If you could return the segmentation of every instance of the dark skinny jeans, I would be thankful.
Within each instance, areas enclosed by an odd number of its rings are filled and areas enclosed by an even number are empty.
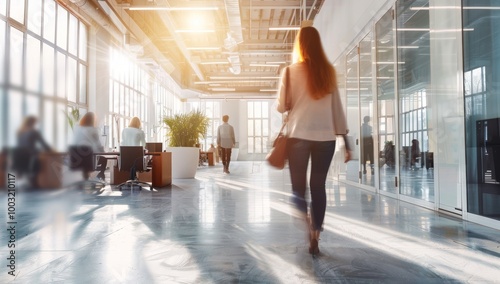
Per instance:
[[[290,173],[291,177],[293,196],[293,201],[297,208],[307,216],[307,202],[305,196],[307,185],[307,170],[310,158],[311,160],[310,183],[311,205],[311,216],[314,230],[321,230],[324,219],[326,207],[326,180],[331,161],[335,150],[335,141],[313,141],[294,138],[290,138],[287,143],[287,149]]]

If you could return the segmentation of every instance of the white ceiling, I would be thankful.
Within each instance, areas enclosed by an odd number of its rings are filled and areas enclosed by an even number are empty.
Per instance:
[[[297,31],[288,28],[297,27],[305,20],[313,20],[325,0],[215,0],[211,1],[187,0],[92,0],[108,14],[121,32],[127,34],[125,44],[133,51],[137,52],[139,60],[154,68],[161,68],[171,75],[183,88],[194,90],[208,98],[257,98],[275,97],[278,79],[281,69],[291,63],[291,56],[293,41]],[[162,7],[170,10],[132,10],[139,7]],[[273,27],[280,27],[286,30],[269,30]],[[198,10],[208,7],[213,10]]]

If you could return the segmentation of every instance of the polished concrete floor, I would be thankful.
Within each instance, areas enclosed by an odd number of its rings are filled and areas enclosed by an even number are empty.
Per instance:
[[[321,255],[314,258],[309,254],[303,224],[296,218],[290,202],[290,185],[288,171],[275,170],[260,162],[232,162],[230,175],[223,174],[221,166],[199,168],[195,179],[174,180],[172,186],[155,191],[119,190],[107,186],[100,192],[69,190],[36,192],[17,190],[15,209],[15,276],[9,275],[8,258],[11,253],[7,243],[14,238],[9,233],[7,199],[4,191],[0,199],[2,209],[0,242],[1,266],[0,283],[316,283],[500,283],[500,231],[464,221],[390,198],[333,182],[328,182],[328,204],[324,228],[320,242]]]

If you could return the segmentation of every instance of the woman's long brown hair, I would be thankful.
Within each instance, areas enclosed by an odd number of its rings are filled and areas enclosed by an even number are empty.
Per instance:
[[[91,126],[93,127],[95,123],[95,116],[93,112],[87,112],[81,119],[79,125],[82,126]]]
[[[306,64],[308,80],[308,86],[311,96],[315,99],[319,99],[331,93],[337,85],[335,69],[329,61],[324,52],[319,33],[314,27],[303,27],[299,32],[296,39],[294,51],[298,57],[298,61]]]

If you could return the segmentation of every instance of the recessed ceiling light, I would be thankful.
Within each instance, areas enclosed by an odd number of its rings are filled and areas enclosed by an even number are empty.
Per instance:
[[[208,61],[210,62],[202,62],[198,64],[205,65],[212,65],[225,64],[229,64],[229,62],[227,61],[210,61],[212,62]]]
[[[209,11],[218,10],[218,7],[176,7],[156,6],[133,6],[129,7],[124,7],[124,9],[128,9],[134,11]]]
[[[187,29],[183,30],[179,29],[180,30],[175,30],[176,33],[214,33],[215,31],[216,30],[204,29]]]
[[[212,91],[235,91],[235,88],[211,88]]]
[[[296,26],[289,26],[287,27],[270,27],[269,30],[272,31],[281,31],[296,30],[300,30],[300,27]]]
[[[249,65],[252,67],[278,67],[281,65],[277,64],[255,64],[253,63]]]
[[[221,48],[219,47],[187,47],[188,50],[218,50]]]

